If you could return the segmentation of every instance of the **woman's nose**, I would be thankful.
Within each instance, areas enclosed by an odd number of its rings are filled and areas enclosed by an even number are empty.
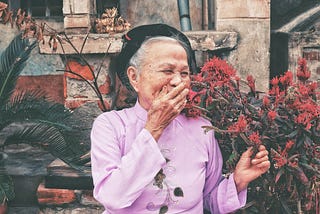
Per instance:
[[[183,81],[181,76],[180,73],[175,73],[172,77],[170,81],[170,84],[175,87],[176,86],[178,85]]]

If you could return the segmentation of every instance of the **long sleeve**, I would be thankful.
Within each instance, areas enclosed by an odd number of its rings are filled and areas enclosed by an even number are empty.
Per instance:
[[[209,160],[207,164],[206,177],[204,192],[204,208],[210,210],[212,214],[226,213],[230,213],[237,210],[245,205],[246,201],[247,190],[242,191],[238,195],[232,173],[227,179],[222,176],[222,171],[223,161],[220,149],[218,143],[212,133],[212,139],[208,147],[209,156]]]
[[[137,136],[132,139],[131,145],[125,143],[127,138],[130,137],[130,129],[136,129],[136,124],[128,125],[123,123],[122,119],[115,112],[109,112],[101,115],[94,122],[91,134],[91,150],[92,172],[94,187],[94,197],[102,204],[110,210],[118,210],[130,206],[142,193],[145,187],[152,182],[154,177],[165,163],[165,160],[160,151],[157,144],[149,132],[142,128],[138,132]]]

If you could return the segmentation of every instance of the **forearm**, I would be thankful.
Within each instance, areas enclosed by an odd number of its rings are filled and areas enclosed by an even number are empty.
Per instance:
[[[118,209],[129,206],[137,199],[144,189],[153,179],[156,174],[161,168],[165,164],[165,160],[162,155],[155,141],[147,130],[142,130],[133,143],[129,151],[123,156],[121,156],[121,152],[117,150],[120,144],[114,142],[107,145],[103,145],[103,148],[97,148],[96,140],[93,136],[92,157],[92,172],[94,183],[94,195],[97,200],[105,206],[115,210]]]

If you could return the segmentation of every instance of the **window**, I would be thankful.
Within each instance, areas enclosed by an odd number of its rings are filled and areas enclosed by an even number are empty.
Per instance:
[[[20,8],[33,17],[50,17],[63,16],[62,7],[63,9],[63,0],[7,0],[9,7],[9,9],[14,10],[16,10]]]
[[[114,7],[118,9],[118,12],[120,8],[119,1],[120,0],[96,0],[97,13],[99,17],[100,17],[102,13],[104,13],[106,8],[112,8]]]

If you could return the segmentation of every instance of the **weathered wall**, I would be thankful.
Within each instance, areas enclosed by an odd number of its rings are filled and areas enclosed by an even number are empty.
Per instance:
[[[43,55],[39,54],[39,48],[35,47],[30,56],[23,71],[22,71],[17,83],[16,91],[35,90],[39,90],[44,92],[49,98],[61,103],[64,103],[63,90],[63,72],[56,70],[65,68],[59,55]],[[0,31],[0,52],[2,52],[9,44],[12,39],[19,33],[16,27],[12,28],[9,24],[5,25],[1,24]],[[61,23],[54,21],[47,20],[46,22],[51,26],[57,30],[61,30]]]
[[[157,1],[133,0],[129,1],[125,0],[120,0],[121,10],[121,14],[134,26],[146,24],[157,23],[166,23],[180,29],[179,13],[177,0]],[[195,0],[193,1],[189,1],[190,12],[190,16],[191,20],[192,30],[201,30],[202,22],[202,0]]]
[[[269,60],[270,30],[270,0],[216,0],[216,13],[216,31],[236,31],[238,34],[238,44],[236,49],[231,52],[228,61],[240,72],[240,76],[244,78],[249,74],[255,77],[258,90],[266,91],[268,87],[269,73]]]
[[[294,76],[296,76],[297,66],[298,68],[298,62],[299,58],[304,57],[307,61],[307,65],[311,73],[310,80],[318,82],[318,86],[320,87],[320,31],[311,34],[307,32],[297,32],[289,34],[289,44],[288,42],[289,50],[289,62],[288,69],[294,73]]]

